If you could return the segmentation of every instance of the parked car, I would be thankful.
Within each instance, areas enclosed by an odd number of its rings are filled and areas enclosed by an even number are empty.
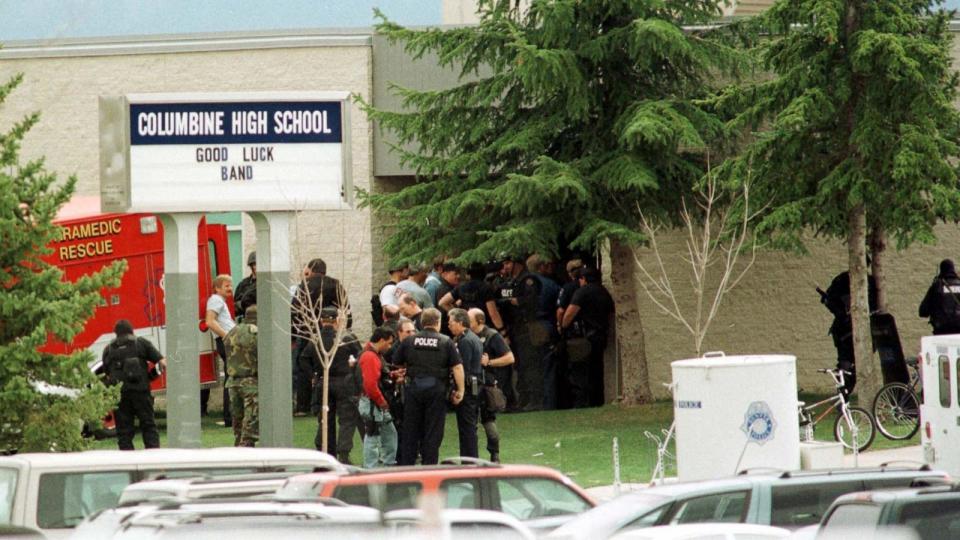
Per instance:
[[[835,498],[847,493],[869,489],[912,486],[916,482],[927,484],[941,484],[949,482],[948,474],[923,468],[890,467],[825,471],[775,472],[750,473],[722,479],[657,486],[624,495],[584,513],[549,534],[553,539],[604,539],[620,531],[664,525],[715,522],[763,524],[793,529],[817,523]]]
[[[322,537],[349,540],[370,540],[383,531],[380,512],[366,507],[352,506],[333,501],[305,503],[232,499],[160,503],[156,502],[104,511],[77,527],[70,536],[70,540],[141,540],[218,540],[233,538],[282,538],[286,540],[315,540]]]
[[[194,476],[200,473],[223,475],[278,471],[341,471],[346,469],[330,455],[312,450],[277,448],[229,448],[204,449],[159,449],[128,451],[94,451],[69,453],[23,454],[0,457],[0,523],[39,529],[50,539],[65,538],[73,527],[86,517],[100,510],[117,506],[123,488],[140,480]]]
[[[791,531],[784,528],[753,524],[733,523],[703,523],[697,524],[658,526],[642,529],[635,529],[619,533],[614,536],[613,540],[772,540],[790,537]]]
[[[848,494],[838,498],[831,506],[822,520],[816,539],[842,539],[847,540],[854,535],[873,538],[877,533],[891,532],[897,534],[905,530],[921,540],[960,540],[960,485],[916,489],[886,490]]]
[[[277,498],[335,497],[348,503],[373,507],[386,511],[416,507],[420,494],[441,493],[445,508],[477,509],[500,511],[520,520],[542,533],[597,505],[592,497],[567,477],[550,468],[528,465],[504,465],[471,459],[467,464],[447,462],[436,466],[416,467],[399,467],[343,473],[319,473],[292,477],[277,492]]]
[[[438,520],[432,523],[433,519],[425,517],[424,510],[407,509],[388,512],[384,515],[384,522],[388,530],[387,537],[397,539],[446,538],[459,538],[493,540],[534,540],[536,537],[532,531],[517,519],[504,513],[485,510],[449,509],[440,511]]]

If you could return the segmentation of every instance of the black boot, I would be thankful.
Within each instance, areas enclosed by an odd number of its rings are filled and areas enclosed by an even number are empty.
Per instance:
[[[347,453],[340,453],[337,455],[337,459],[341,464],[346,465],[352,465],[352,462],[350,461],[349,454]]]
[[[490,455],[490,461],[494,463],[500,463],[499,453],[493,451]]]

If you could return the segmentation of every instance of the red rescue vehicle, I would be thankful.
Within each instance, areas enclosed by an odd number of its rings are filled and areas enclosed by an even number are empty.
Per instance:
[[[60,211],[56,224],[61,227],[61,239],[48,246],[54,251],[45,259],[51,264],[59,267],[70,282],[92,273],[118,259],[126,259],[128,267],[118,288],[103,291],[101,303],[82,331],[70,344],[50,343],[45,349],[55,353],[62,353],[84,348],[91,350],[95,358],[94,369],[99,365],[103,349],[114,338],[113,327],[117,319],[127,319],[132,323],[136,335],[148,338],[165,356],[164,249],[162,224],[156,216],[147,214],[99,214],[99,198],[75,198]],[[201,219],[197,238],[199,285],[198,321],[204,319],[206,300],[212,293],[212,277],[231,273],[226,225],[210,224]],[[200,342],[199,374],[202,387],[214,386],[218,381],[218,369],[210,333],[201,332],[198,325],[197,338]],[[166,390],[166,374],[151,383],[153,392]]]

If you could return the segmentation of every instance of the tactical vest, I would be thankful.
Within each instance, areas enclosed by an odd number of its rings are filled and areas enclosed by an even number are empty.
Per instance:
[[[946,278],[940,280],[938,289],[939,297],[939,309],[934,312],[933,322],[934,328],[955,328],[960,325],[960,279],[956,278]]]
[[[449,371],[448,367],[450,351],[452,347],[451,339],[447,336],[431,331],[422,331],[412,336],[412,346],[406,356],[407,364],[407,373],[409,377],[414,378],[421,376],[432,376],[445,381]]]
[[[145,360],[140,359],[140,351],[136,338],[132,336],[128,338],[119,338],[110,344],[110,352],[108,356],[109,367],[108,372],[112,383],[122,383],[122,391],[149,391],[150,379]]]
[[[224,337],[224,344],[228,352],[229,359],[227,367],[228,378],[235,379],[257,377],[258,373],[257,326],[253,324],[238,324]]]
[[[486,315],[486,303],[483,296],[484,283],[478,280],[472,280],[465,283],[459,287],[458,295],[461,301],[460,308],[467,310],[474,308],[482,309]]]

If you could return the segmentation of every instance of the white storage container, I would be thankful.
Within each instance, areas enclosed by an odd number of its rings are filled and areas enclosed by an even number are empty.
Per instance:
[[[797,407],[796,357],[791,355],[765,355],[725,356],[721,353],[708,353],[702,358],[676,361],[672,363],[677,466],[679,481],[697,480],[730,476],[740,470],[752,468],[772,468],[797,471],[800,467],[799,434]]]
[[[801,464],[802,470],[818,470],[842,468],[844,465],[844,453],[843,446],[840,442],[811,441],[811,442],[800,442]]]

